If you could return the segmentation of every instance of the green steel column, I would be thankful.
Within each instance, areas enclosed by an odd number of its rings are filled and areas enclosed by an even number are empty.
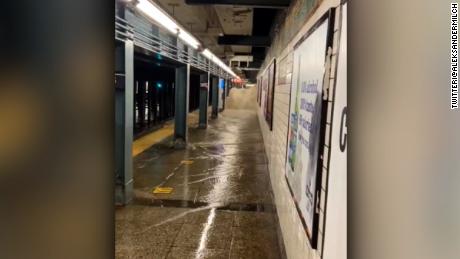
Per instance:
[[[210,74],[208,71],[208,73],[200,75],[200,94],[199,101],[199,128],[203,129],[207,128],[208,118],[207,119],[208,107],[208,98],[210,82]]]
[[[211,87],[212,95],[212,113],[211,117],[213,118],[217,118],[218,116],[218,103],[219,99],[218,92],[219,87],[218,83],[219,81],[218,77],[213,76],[211,81],[212,81]]]
[[[227,79],[226,86],[226,95],[228,98],[230,90],[232,86],[231,83],[230,79]]]
[[[116,163],[115,172],[116,181],[115,198],[115,203],[124,205],[131,201],[133,194],[132,152],[133,132],[133,123],[134,81],[134,67],[133,63],[134,55],[134,47],[133,42],[129,40],[116,48],[116,70],[115,68],[116,77],[115,88],[116,86],[115,97],[115,159]]]
[[[174,136],[175,148],[185,148],[187,141],[188,128],[187,125],[187,120],[189,109],[189,95],[190,73],[190,65],[182,66],[183,67],[176,68],[175,77],[175,117]]]
[[[226,94],[227,85],[227,81],[224,77],[223,80],[224,88],[222,92],[222,97],[223,105],[222,110],[225,110],[226,99],[227,95]]]

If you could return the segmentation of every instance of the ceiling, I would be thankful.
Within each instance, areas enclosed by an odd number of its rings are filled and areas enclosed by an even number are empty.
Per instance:
[[[214,6],[223,29],[223,34],[238,35],[251,35],[253,27],[253,8],[234,6]],[[247,53],[251,53],[251,46],[242,46],[230,45],[233,52]]]
[[[225,61],[228,61],[233,55],[254,55],[254,61],[250,66],[255,67],[259,67],[265,56],[266,47],[255,47],[248,45],[222,45],[218,44],[218,40],[219,36],[231,35],[250,36],[256,35],[263,36],[268,36],[276,15],[280,9],[255,8],[250,6],[232,5],[198,4],[189,5],[184,2],[187,0],[155,0],[158,4],[179,22],[185,28],[200,40],[206,48],[210,49],[212,52]],[[239,75],[245,77],[249,76],[240,71]],[[210,1],[214,3],[218,1]]]

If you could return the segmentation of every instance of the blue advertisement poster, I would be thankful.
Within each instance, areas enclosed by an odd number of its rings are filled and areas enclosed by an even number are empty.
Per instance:
[[[320,132],[323,78],[325,73],[325,56],[327,41],[328,24],[328,19],[325,19],[294,51],[291,95],[290,106],[286,168],[286,178],[301,218],[306,228],[307,233],[311,239],[313,228],[313,221],[315,209],[315,197],[316,189],[317,167]]]

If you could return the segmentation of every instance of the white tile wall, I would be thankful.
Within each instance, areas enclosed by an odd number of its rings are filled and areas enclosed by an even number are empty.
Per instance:
[[[323,170],[321,201],[320,202],[322,208],[320,218],[318,246],[315,250],[311,248],[286,182],[285,177],[285,166],[289,108],[292,70],[293,46],[329,8],[339,6],[341,0],[324,0],[316,10],[300,31],[276,59],[278,69],[281,62],[285,62],[290,69],[285,70],[286,75],[277,75],[275,90],[274,103],[273,131],[270,131],[268,126],[263,116],[263,112],[259,109],[259,120],[269,161],[270,177],[275,197],[275,201],[280,222],[287,257],[295,259],[300,258],[317,259],[321,258],[322,236],[323,231],[325,195],[327,170]],[[287,82],[278,82],[279,76],[285,76]],[[331,78],[335,77],[335,65],[331,73]],[[337,47],[333,45],[333,56],[337,51]],[[334,31],[339,27],[336,21]],[[333,80],[331,80],[330,88],[333,86]],[[325,145],[329,145],[328,137]],[[338,36],[338,33],[334,33],[334,37]],[[338,43],[334,38],[334,45]],[[328,114],[328,121],[330,121],[330,115]],[[340,9],[336,9],[337,14]],[[328,108],[328,113],[332,111]]]

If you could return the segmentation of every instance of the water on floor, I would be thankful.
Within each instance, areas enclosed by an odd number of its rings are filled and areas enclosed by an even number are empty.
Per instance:
[[[218,119],[210,120],[207,130],[196,129],[196,121],[190,123],[188,147],[182,151],[171,148],[171,139],[169,138],[137,155],[134,159],[135,198],[132,204],[116,209],[116,258],[280,258],[279,240],[277,234],[277,224],[265,152],[256,112],[256,89],[232,89],[224,111],[220,113]]]

